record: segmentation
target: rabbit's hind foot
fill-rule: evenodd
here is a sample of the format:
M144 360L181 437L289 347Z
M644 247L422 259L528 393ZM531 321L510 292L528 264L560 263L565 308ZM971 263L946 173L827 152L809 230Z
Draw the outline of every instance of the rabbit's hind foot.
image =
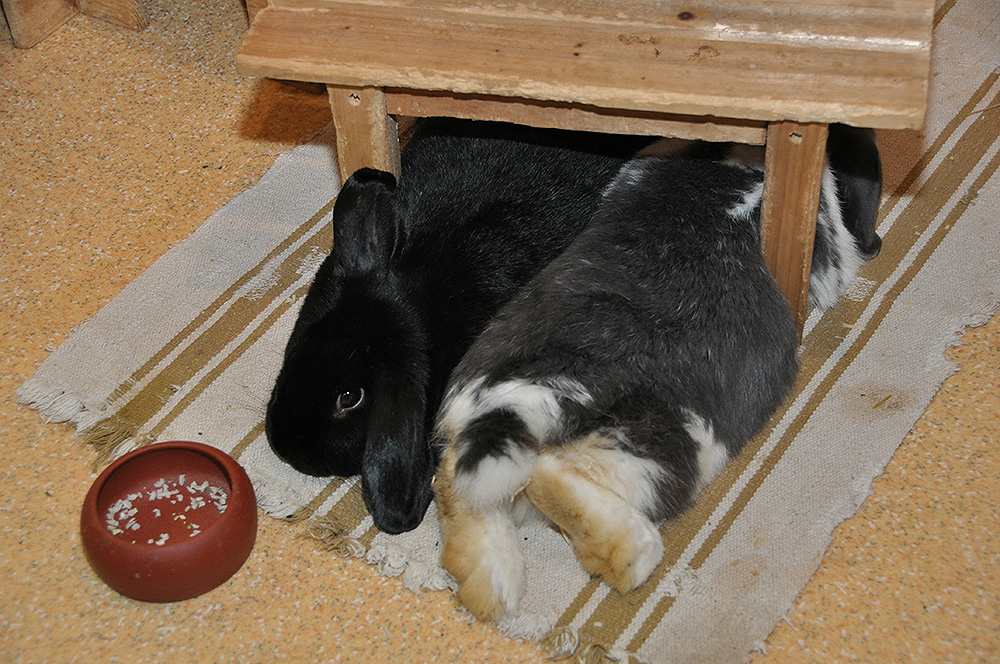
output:
M631 462L635 483L626 489L615 485L629 473L620 466L613 472L607 473L616 456L620 458L625 452L603 449L597 454L577 454L571 448L541 454L527 489L528 496L538 509L570 536L575 554L585 571L599 577L610 586L622 592L630 591L643 583L662 560L664 549L662 537L650 519L631 501L643 493L641 485L646 480L641 460ZM603 461L601 466L594 465L594 461Z
M453 456L447 454L435 480L435 489L441 514L441 531L443 542L441 564L459 583L457 595L462 604L480 620L494 621L504 615L515 614L526 585L526 573L524 557L519 545L510 504L485 508L474 506L453 489L454 465Z

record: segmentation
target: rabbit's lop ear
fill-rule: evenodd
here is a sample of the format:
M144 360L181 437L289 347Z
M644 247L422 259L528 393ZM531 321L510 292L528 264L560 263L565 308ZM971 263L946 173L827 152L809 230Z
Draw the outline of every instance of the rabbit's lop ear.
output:
M868 261L878 255L881 247L881 239L876 232L877 215L882 192L882 167L874 131L831 123L827 144L827 152L830 166L836 176L844 223L854 238L862 257Z
M427 443L425 430L426 406L425 390L419 383L408 382L389 386L373 400L368 439L365 448L361 472L363 494L376 526L386 533L394 534L412 530L420 523L432 498L431 481L435 468L433 452Z
M357 171L347 180L338 196L334 207L333 222L334 245L332 255L338 267L346 273L364 273L386 266L397 245L397 232L392 203L392 196L396 186L396 181L392 174L372 169L362 169Z

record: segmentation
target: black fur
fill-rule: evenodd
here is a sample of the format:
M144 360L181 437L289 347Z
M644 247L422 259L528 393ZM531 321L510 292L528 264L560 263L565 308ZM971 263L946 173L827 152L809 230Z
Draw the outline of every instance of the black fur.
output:
M838 124L830 124L826 149L826 165L834 174L833 185L828 192L836 199L838 210L831 210L825 195L820 197L818 215L812 255L809 299L811 305L823 309L833 306L855 280L860 262L876 258L882 245L876 230L877 218L882 189L882 167L874 131ZM651 147L647 154L669 155L688 160L728 161L749 166L759 171L758 179L763 180L764 150L730 143L713 143L668 139Z
M471 444L458 463L458 471L470 471L486 457L497 457L506 454L512 446L525 447L534 447L535 443L523 421L512 410L498 409L487 413L470 422L465 430Z
M686 428L692 412L711 424L715 436L733 455L761 428L789 389L796 372L796 332L788 305L766 267L760 247L758 208L739 220L728 213L760 179L754 169L708 161L652 157L628 165L607 194L592 224L503 310L476 341L453 374L454 390L485 376L484 388L514 378L542 384L555 378L577 381L590 393L593 403L582 405L563 399L564 423L552 440L533 441L537 449L580 439L593 432L614 432L621 448L635 456L656 460L674 480L660 486L660 500L650 519L665 518L687 504L697 483L697 445ZM485 449L471 426L459 434L463 452L457 462L458 473L472 465L462 457L474 451L479 458L504 452ZM493 432L491 440L507 440Z
M399 185L387 173L359 170L345 184L334 209L335 245L307 294L267 410L266 427L269 442L277 454L301 472L319 476L361 474L365 498L378 528L393 534L418 525L432 496L430 483L438 458L426 439L449 372L493 314L544 265L565 248L590 219L603 191L627 156L640 146L641 140L532 130L494 124L429 122L404 150ZM364 400L350 411L336 408L341 393L356 399L364 390Z
M874 130L834 124L829 127L827 146L828 163L836 175L844 223L854 238L859 252L866 261L877 257L881 247L881 239L876 232L877 214L882 192L882 167Z
M456 578L459 599L478 617L514 616L528 576L516 530L526 500L566 533L583 568L624 593L644 582L662 560L665 545L655 523L679 513L768 420L790 389L797 371L797 334L789 307L765 265L759 231L763 178L758 149L671 141L628 163L609 187L591 224L504 308L477 339L453 373L436 431L444 449L435 487L441 521L442 565ZM818 306L832 306L855 279L863 247L874 250L875 188L855 187L850 178L870 178L861 170L837 180L838 174L825 171L817 227L825 245L811 267L810 298L816 290ZM878 158L841 144L835 134L829 161ZM841 214L842 206L859 217L850 231ZM873 198L869 207L854 206L851 196Z

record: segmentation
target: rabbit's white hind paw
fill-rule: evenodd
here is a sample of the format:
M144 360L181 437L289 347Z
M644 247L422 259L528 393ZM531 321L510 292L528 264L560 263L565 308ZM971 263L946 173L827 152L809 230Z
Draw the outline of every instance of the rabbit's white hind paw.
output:
M453 575L460 586L458 592L459 600L479 619L493 621L503 615L510 615L516 612L526 584L526 574L523 554L517 542L515 526L508 514L501 513L481 514L465 513L450 521L441 560L443 566Z
M597 536L580 536L574 539L575 554L586 572L599 576L607 584L622 592L633 590L644 582L662 559L664 551L663 539L653 524L641 517L634 517L626 523L620 522L610 525L607 531Z
M577 463L551 455L543 455L528 487L529 499L545 514L571 537L577 559L588 573L599 576L605 583L622 592L630 591L645 581L660 562L664 552L664 545L658 529L634 506L581 471Z

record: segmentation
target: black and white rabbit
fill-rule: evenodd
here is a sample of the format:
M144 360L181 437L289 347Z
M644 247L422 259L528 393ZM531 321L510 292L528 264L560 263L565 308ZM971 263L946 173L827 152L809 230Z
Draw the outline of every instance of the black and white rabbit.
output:
M661 559L665 548L656 524L682 510L766 422L788 391L797 372L797 337L789 307L763 261L759 233L762 172L744 164L688 156L638 158L626 165L605 193L602 204L588 228L495 317L454 370L436 427L436 441L444 450L434 486L441 518L442 564L459 582L459 599L477 616L488 620L515 612L527 580L516 527L526 500L569 535L582 568L623 592L641 585ZM839 188L850 216L874 201L849 201L858 191ZM840 216L835 192L825 191L826 214ZM867 237L869 220L851 219L857 234Z
M441 121L427 121L403 151L400 182L386 173L363 169L347 180L334 206L334 248L321 266L307 294L287 346L266 413L266 435L275 453L298 470L314 476L362 476L362 491L377 527L393 534L418 526L432 497L430 482L438 460L427 439L449 372L494 313L545 264L562 251L590 219L604 189L638 145L634 139L532 130L497 124Z
M809 304L821 310L833 307L854 283L862 263L877 256L881 247L881 239L876 232L877 213L882 190L882 168L874 130L831 123L827 143L827 163L824 171L809 283ZM677 139L664 139L644 148L638 156L672 156L691 159L709 159L746 165L761 172L758 188L763 188L764 147L728 143L710 143Z

